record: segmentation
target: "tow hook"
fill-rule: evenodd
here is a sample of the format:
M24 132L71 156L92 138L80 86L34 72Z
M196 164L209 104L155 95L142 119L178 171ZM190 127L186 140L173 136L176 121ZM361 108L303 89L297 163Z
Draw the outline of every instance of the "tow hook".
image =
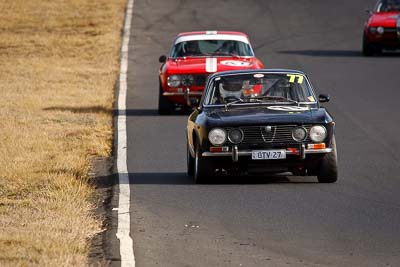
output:
M237 146L233 146L232 151L232 160L235 162L239 161L238 160L238 148Z
M305 158L305 144L301 144L300 150L300 154L301 160L304 160Z

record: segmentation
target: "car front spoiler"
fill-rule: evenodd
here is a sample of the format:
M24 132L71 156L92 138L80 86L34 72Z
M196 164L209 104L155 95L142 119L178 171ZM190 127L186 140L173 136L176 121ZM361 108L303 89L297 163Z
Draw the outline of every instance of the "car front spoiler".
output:
M251 156L253 151L249 150L245 150L239 151L237 147L238 146L233 146L232 151L226 152L203 152L202 155L204 157L231 157L234 162L238 161L239 157L244 156ZM303 159L304 160L307 154L324 154L333 152L332 148L316 149L305 149L303 145L302 147L299 151L286 150L286 155L299 155L301 159Z

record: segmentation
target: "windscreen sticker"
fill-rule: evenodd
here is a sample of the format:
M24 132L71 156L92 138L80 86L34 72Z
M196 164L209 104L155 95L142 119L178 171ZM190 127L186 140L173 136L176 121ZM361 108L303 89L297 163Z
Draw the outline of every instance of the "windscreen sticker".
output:
M296 77L297 79L297 83L302 84L304 79L304 76L303 75L295 74L287 74L287 75L289 78L289 83L295 83L296 81Z
M313 96L309 96L308 99L310 102L315 102L315 98Z
M249 62L246 62L237 60L226 60L219 62L224 65L231 66L240 67L249 66L253 63Z
M266 107L271 110L284 111L290 111L288 112L295 111L305 111L310 109L308 107L294 106L268 106L270 107Z

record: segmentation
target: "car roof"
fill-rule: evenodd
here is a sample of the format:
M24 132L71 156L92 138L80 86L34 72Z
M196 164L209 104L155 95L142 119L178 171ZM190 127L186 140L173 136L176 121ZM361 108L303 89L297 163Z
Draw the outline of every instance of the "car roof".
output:
M177 35L178 37L182 36L193 35L203 35L208 34L212 35L221 34L229 34L236 35L247 36L245 33L236 31L193 31L191 32L182 32Z
M174 43L175 44L185 41L198 40L229 40L240 41L248 44L249 42L248 36L245 33L232 31L194 31L192 32L183 32L177 35L177 36Z

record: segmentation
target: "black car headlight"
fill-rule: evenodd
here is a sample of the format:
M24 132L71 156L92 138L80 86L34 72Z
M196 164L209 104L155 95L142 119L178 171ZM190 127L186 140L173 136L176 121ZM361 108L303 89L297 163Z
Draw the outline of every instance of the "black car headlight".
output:
M208 138L211 143L211 144L216 145L222 145L226 140L226 134L225 130L219 128L215 128L211 130L208 135Z
M169 87L177 87L181 85L181 76L177 75L172 75L167 78L167 82Z
M182 85L185 86L190 86L194 84L194 79L193 75L183 75L181 81Z
M326 138L327 134L326 128L325 127L320 125L315 125L317 126L313 126L310 130L310 139L314 142L321 142Z
M305 128L301 127L297 127L292 130L292 137L295 141L300 142L305 140L307 136L307 130Z
M229 130L228 134L228 138L231 143L236 144L241 143L243 141L244 135L242 130L237 128L235 129L233 129Z

